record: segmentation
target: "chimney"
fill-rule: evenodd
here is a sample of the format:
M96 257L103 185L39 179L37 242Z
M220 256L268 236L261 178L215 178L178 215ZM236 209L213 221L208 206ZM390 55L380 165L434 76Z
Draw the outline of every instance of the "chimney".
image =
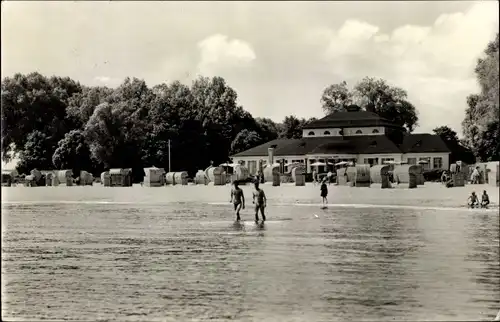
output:
M274 162L274 148L270 147L269 149L268 147L268 165L271 166Z

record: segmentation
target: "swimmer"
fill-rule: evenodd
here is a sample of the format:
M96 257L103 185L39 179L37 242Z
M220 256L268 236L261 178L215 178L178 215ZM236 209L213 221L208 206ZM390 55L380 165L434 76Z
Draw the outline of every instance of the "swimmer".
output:
M266 219L264 210L267 205L267 199L263 190L259 188L259 182L254 182L255 189L253 193L253 202L255 205L255 221L258 222L259 218L258 214L259 210L260 210L262 217L262 219L263 223Z
M234 184L234 189L231 190L231 199L230 203L234 203L234 209L236 213L236 220L239 221L241 220L240 215L240 211L241 209L245 209L245 200L243 191L239 186L237 181L235 181Z
M480 205L479 204L479 203L477 195L476 196L475 192L472 192L468 199L468 205L470 208L474 208Z
M488 206L490 202L489 197L485 189L483 192L481 203L481 208L487 208L487 206Z
M324 179L321 184L320 191L321 191L322 203L324 208L327 203L328 203L327 197L328 193L328 189L326 184L326 180Z

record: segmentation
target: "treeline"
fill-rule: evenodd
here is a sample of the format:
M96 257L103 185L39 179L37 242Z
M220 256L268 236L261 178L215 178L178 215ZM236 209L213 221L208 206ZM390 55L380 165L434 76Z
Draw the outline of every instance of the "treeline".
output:
M45 77L38 73L25 75L18 74L2 80L2 157L6 162L15 155L21 159L17 169L23 174L33 169L73 169L75 174L84 169L97 174L107 168L132 167L140 178L144 166L168 167L168 141L171 141L171 165L173 170L187 170L192 174L198 169L204 169L213 161L215 165L227 161L229 155L280 137L297 137L306 121L292 116L286 117L283 124L278 124L267 118L255 118L237 104L237 93L220 77L209 78L200 77L189 86L177 82L162 84L149 88L143 80L127 78L117 89L84 86L69 78Z

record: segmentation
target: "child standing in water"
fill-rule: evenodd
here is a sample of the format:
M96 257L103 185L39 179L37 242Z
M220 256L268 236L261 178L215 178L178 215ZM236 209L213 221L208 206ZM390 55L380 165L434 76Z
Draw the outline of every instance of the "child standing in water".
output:
M236 220L239 221L241 220L240 215L240 211L241 209L245 209L245 200L243 191L239 186L237 181L235 181L234 184L234 189L231 190L231 200L230 202L234 204L234 209L236 212Z
M328 189L326 184L326 180L324 179L321 184L320 191L321 191L321 195L322 199L323 207L326 207L326 205L328 202L327 197L328 193Z
M254 182L255 189L253 193L253 202L255 205L255 221L258 222L259 218L258 214L259 210L260 210L262 217L262 219L263 223L266 219L264 210L267 205L267 199L263 190L259 188L259 182Z

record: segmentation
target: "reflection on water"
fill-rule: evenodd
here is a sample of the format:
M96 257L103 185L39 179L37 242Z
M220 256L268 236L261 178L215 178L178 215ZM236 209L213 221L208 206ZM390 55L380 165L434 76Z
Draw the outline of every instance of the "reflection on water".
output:
M268 222L256 224L250 211L242 212L242 222L235 222L230 205L213 205L199 202L186 204L91 204L79 203L46 205L22 204L4 206L3 213L2 275L5 286L2 309L4 319L41 319L177 321L208 320L260 321L405 320L492 320L500 307L498 213L440 211L436 210L331 208L323 211L317 207L269 206Z

